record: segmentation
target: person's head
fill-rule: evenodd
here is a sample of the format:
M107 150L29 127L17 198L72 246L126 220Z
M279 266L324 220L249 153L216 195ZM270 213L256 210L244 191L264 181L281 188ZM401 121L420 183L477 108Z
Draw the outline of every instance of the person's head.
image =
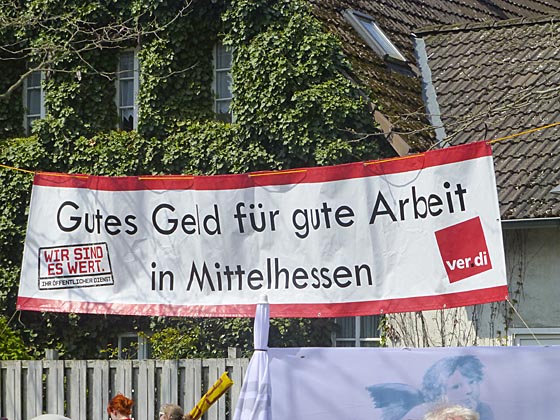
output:
M448 405L446 406L441 406L437 408L432 410L424 415L423 420L480 420L479 414L475 411L469 408L458 405Z
M429 368L423 378L423 392L427 401L444 401L455 404L459 404L468 408L475 409L479 402L479 384L483 377L483 366L477 357L468 355L463 356L457 356L441 359Z
M121 394L117 394L114 398L111 399L107 407L107 412L113 420L130 416L132 411L133 401Z
M159 413L159 420L182 420L184 415L184 411L180 406L173 404L165 404L161 406Z

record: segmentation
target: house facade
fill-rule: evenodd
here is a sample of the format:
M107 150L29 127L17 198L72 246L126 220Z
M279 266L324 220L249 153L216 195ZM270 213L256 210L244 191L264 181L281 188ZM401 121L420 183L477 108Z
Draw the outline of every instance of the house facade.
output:
M423 77L423 90L433 125L438 126L437 141L442 147L487 139L492 144L501 214L509 289L509 302L482 306L479 313L464 314L477 327L476 344L559 344L560 308L557 304L560 291L558 286L560 267L560 196L553 191L560 183L560 153L558 149L560 138L560 104L558 97L560 82L556 64L559 57L556 40L560 27L557 22L558 14L537 17L432 28L416 33L416 48Z
M1 151L3 189L0 194L3 207L0 226L4 314L8 320L14 312L30 188L33 170L107 175L172 174L220 174L332 164L395 155L394 148L383 138L373 117L374 104L350 78L351 68L337 41L311 12L308 2L273 2L255 5L251 2L150 2L130 2L109 6L96 2L84 8L69 4L13 12L22 19L10 23L30 22L12 34L6 25L2 66L6 96L0 105ZM63 356L81 357L103 351L119 357L141 357L149 352L140 333L152 330L154 321L164 328L167 321L93 316L23 313L20 318L26 329L47 332L36 339L37 346L51 345L64 347ZM340 345L378 345L380 341L376 318L358 318L341 324L339 337L331 338ZM330 334L319 332L321 344L332 343ZM44 24L34 27L33 11ZM115 337L108 350L105 334ZM250 320L245 321L245 333L250 333ZM74 27L79 32L65 39ZM75 330L86 332L78 340ZM79 356L78 347L87 352ZM69 24L59 21L62 15Z
M67 171L114 175L150 173L197 173L212 174L319 165L410 154L437 147L503 137L552 124L558 116L558 74L553 69L558 29L553 17L560 12L560 1L510 1L474 2L413 0L368 2L353 0L290 2L194 1L185 9L182 3L125 2L110 10L92 9L114 24L84 29L72 51L31 49L2 50L2 86L14 92L2 99L0 114L3 165L50 171ZM508 302L429 312L336 320L341 327L331 341L338 346L376 346L384 340L392 346L490 345L518 343L538 332L553 338L560 326L558 309L552 304L557 296L559 199L549 192L558 184L557 126L493 144L511 297ZM16 183L17 176L2 172L6 187L0 194L4 206L1 253L8 292L3 299L13 308L24 230L29 180ZM21 43L63 35L52 27L36 28L29 24ZM119 343L132 342L146 324L132 322L118 333ZM76 23L93 11L78 9ZM130 24L133 11L144 29ZM6 29L4 33L8 40L18 36ZM22 152L24 146L34 150L30 155ZM321 123L308 130L308 121ZM52 10L53 16L67 11Z

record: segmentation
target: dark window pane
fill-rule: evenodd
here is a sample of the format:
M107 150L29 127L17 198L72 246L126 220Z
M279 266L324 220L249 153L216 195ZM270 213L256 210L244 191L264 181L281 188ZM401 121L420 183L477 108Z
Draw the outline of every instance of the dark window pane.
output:
M356 321L355 317L343 317L341 318L336 318L336 323L340 326L340 330L337 334L337 338L355 338L356 330Z
M231 69L232 55L230 49L226 47L221 43L216 46L216 69Z
M41 93L40 89L32 89L27 91L27 113L30 115L40 115L41 111Z
M380 336L379 331L379 320L380 320L379 316L362 316L360 320L361 322L360 327L360 338L376 338Z
M120 107L134 106L134 80L125 80L120 82Z
M216 74L216 95L218 99L227 98L231 98L231 73L227 72L220 72Z
M121 119L120 128L123 130L128 131L132 131L134 128L134 124L133 109L122 109L121 112Z
M37 71L35 71L28 76L27 82L27 86L30 87L40 87L41 85L41 72Z
M122 54L121 55L119 61L119 78L134 78L134 52L127 52Z

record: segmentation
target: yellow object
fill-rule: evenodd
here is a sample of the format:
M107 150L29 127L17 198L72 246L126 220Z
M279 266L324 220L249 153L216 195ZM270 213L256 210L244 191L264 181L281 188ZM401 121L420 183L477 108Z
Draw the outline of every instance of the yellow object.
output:
M224 372L220 377L214 384L199 401L193 409L189 413L192 419L193 420L198 420L209 408L212 404L216 401L233 385L233 381L229 377L227 372Z

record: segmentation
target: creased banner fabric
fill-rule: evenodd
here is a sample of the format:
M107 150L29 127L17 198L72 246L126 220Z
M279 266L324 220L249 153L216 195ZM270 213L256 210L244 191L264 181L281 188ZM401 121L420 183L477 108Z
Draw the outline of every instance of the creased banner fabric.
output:
M480 142L390 160L237 175L115 177L38 173L34 179L17 308L23 310L163 316L253 316L256 304L265 293L269 297L271 317L328 317L411 311L460 306L504 300L507 291L501 228L491 149L487 144Z

